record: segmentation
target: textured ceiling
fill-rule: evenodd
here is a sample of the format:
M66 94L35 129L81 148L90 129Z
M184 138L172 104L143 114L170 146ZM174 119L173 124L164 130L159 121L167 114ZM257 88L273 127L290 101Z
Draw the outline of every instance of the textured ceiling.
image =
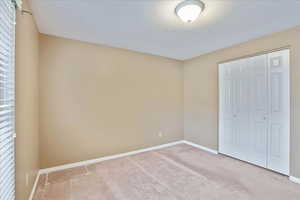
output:
M203 0L207 7L198 20L191 24L186 24L180 21L173 11L180 0L31 0L31 6L40 32L47 34L110 46L132 50L182 60L187 59L222 48L228 47L237 44L275 32L281 31L292 27L300 25L300 0Z

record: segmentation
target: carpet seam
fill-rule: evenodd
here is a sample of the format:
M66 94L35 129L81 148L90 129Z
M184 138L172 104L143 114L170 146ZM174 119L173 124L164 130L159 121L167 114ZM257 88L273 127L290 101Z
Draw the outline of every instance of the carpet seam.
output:
M156 152L152 152L155 154L156 154L161 158L173 164L178 167L187 171L193 175L195 175L201 178L205 179L205 181L211 181L206 177L189 168L179 163L178 163L164 155L161 155L163 154Z
M182 196L175 191L174 191L169 187L165 184L161 182L162 181L158 179L160 178L157 178L154 176L138 163L131 158L129 157L125 159L128 159L130 161L139 168L149 177L153 179L158 182L161 186L165 187L167 190L171 192L171 194L173 193L175 198L181 200L179 199L184 198ZM179 195L179 198L178 197Z

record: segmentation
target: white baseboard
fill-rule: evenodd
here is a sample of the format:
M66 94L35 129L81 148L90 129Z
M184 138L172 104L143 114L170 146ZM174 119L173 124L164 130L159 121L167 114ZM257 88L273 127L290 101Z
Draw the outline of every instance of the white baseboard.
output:
M29 198L29 200L33 200L34 195L36 191L38 182L39 180L40 175L40 171L39 171L36 176L36 178L31 192Z
M136 154L149 151L163 148L175 145L185 143L183 142L185 141L182 140L178 141L156 146L138 150L133 151L125 153L118 154L110 156L107 156L95 159L78 162L62 165L50 168L42 169L40 170L40 174L50 173L50 172L62 170L71 168L76 167L83 166L96 163L103 161L108 160L119 158Z
M183 142L186 144L193 146L200 149L214 154L218 154L218 151L205 147L191 142L184 140Z
M291 176L289 176L289 180L295 183L296 183L300 184L300 178L295 177Z

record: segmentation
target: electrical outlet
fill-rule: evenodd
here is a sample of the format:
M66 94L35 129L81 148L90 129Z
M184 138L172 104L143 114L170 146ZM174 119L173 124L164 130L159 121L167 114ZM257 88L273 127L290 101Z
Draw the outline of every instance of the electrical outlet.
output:
M26 173L25 178L26 186L30 185L29 184L29 175L30 174Z
M159 131L158 134L159 137L162 137L163 135L162 131Z

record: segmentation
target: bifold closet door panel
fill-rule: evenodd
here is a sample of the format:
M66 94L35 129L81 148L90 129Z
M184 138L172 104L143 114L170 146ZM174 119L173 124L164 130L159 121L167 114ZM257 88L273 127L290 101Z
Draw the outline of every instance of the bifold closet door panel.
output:
M231 64L234 71L234 76L233 99L233 110L234 126L233 126L236 130L236 139L235 137L236 146L235 151L231 153L236 157L242 160L247 160L248 154L248 143L249 137L248 139L249 133L249 109L247 105L249 104L248 99L249 101L248 78L248 71L246 59L240 59L242 60L235 61Z
M235 139L234 141L235 135L234 121L233 106L233 87L234 83L233 68L230 67L230 63L225 63L227 64L221 64L219 67L219 71L220 71L219 75L220 101L220 106L219 125L220 129L219 140L219 151L230 156L232 151L233 153L235 149Z
M249 108L249 122L248 141L248 154L247 161L263 167L267 167L267 149L268 127L268 106L269 102L268 95L268 74L267 59L267 55L254 56L256 57L247 58L247 66L249 74L249 80L248 78L249 88L249 104L245 106Z
M289 175L289 151L290 129L290 101L289 78L289 50L279 51L268 54L269 74L270 89L269 92L270 100L269 107L270 111L269 116L269 125L268 148L268 168Z
M236 92L237 88L236 83L237 83L236 79L238 75L238 69L236 63L227 63L220 66L221 73L220 74L220 83L221 91L220 95L222 96L220 109L222 110L220 117L220 128L222 129L220 137L220 151L228 155L232 156L236 156L235 154L238 150L237 140L238 136L238 128L236 125L236 115L235 111L237 110L236 105Z
M246 106L248 97L247 96L247 80L245 76L247 76L245 64L245 60L236 61L220 65L220 83L220 96L223 96L220 99L220 108L221 110L219 118L220 118L220 133L219 144L220 152L235 157L242 159L246 159L246 154L247 150L246 146L247 140L248 123L247 119L248 115L247 113L248 111Z

